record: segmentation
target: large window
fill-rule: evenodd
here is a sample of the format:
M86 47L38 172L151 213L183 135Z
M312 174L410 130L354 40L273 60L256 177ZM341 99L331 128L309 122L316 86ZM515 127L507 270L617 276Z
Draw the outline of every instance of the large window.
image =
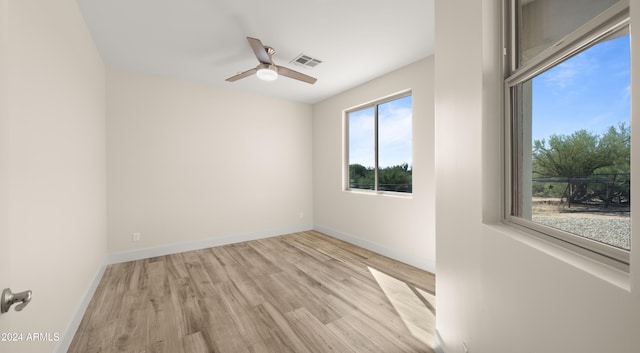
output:
M347 163L347 190L356 189L408 193L412 193L412 97L410 93L405 93L346 111Z
M511 0L507 6L509 17L506 36L509 57L506 83L507 169L507 221L526 228L535 234L619 268L628 269L631 245L630 166L631 127L630 122L630 54L628 1L526 0Z

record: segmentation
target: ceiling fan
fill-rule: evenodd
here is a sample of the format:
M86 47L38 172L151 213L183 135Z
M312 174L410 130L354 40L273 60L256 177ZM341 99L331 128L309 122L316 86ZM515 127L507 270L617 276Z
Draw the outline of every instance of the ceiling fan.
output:
M264 46L260 40L255 38L247 37L247 39L259 63L256 67L226 79L230 83L254 74L259 78L266 81L273 81L280 75L313 84L317 81L317 79L282 66L275 65L272 59L273 54L275 54L275 50L272 47Z

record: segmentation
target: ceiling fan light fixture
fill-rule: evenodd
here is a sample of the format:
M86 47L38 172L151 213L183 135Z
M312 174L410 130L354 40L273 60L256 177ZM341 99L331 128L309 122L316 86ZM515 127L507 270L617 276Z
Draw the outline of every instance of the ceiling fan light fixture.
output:
M240 79L256 74L259 79L267 81L273 81L277 79L279 75L287 77L311 84L314 84L317 80L316 78L306 75L283 66L279 66L274 63L272 57L275 51L272 47L264 46L260 40L255 38L247 37L247 39L259 63L255 68L237 74L226 79L227 82L234 82ZM317 60L319 64L322 61Z
M273 81L277 79L278 75L277 71L271 68L262 68L258 70L256 74L259 79L266 81Z

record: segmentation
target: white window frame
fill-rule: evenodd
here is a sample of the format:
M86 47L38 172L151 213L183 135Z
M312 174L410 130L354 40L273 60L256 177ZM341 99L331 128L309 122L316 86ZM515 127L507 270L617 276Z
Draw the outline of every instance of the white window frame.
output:
M515 102L517 98L516 87L569 58L573 55L596 43L611 34L629 25L629 0L620 1L521 66L517 68L517 58L516 13L517 9L516 0L505 0L505 24L504 39L505 45L504 124L504 150L505 192L503 221L526 232L603 263L628 272L630 261L630 251L611 246L519 217L512 215L522 213L514 209L519 203L517 197L521 194L517 189L525 163L518 157L522 153L515 153L514 148L522 148L523 141L516 141L520 127L513 120L518 106Z
M411 197L414 192L404 192L379 190L378 169L379 171L378 154L378 110L377 106L405 97L413 96L413 91L409 89L397 93L350 108L343 111L343 147L344 162L343 165L343 190L353 192L379 194L388 194ZM350 183L349 164L350 166L349 149L349 114L357 111L366 109L374 106L374 132L375 136L374 141L374 189L365 189L351 188ZM411 119L412 127L412 139L411 143L412 149L412 161L413 159L413 101L412 103L412 115ZM413 174L411 183L413 191ZM413 173L413 164L411 167Z

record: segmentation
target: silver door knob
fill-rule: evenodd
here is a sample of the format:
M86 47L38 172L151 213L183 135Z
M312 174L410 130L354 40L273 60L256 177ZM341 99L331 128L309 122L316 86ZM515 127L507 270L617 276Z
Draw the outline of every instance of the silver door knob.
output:
M5 288L2 293L2 295L0 298L0 313L5 313L9 311L10 307L14 304L19 302L20 304L16 306L15 311L21 311L31 300L33 291L29 290L18 293L12 293L9 288Z

